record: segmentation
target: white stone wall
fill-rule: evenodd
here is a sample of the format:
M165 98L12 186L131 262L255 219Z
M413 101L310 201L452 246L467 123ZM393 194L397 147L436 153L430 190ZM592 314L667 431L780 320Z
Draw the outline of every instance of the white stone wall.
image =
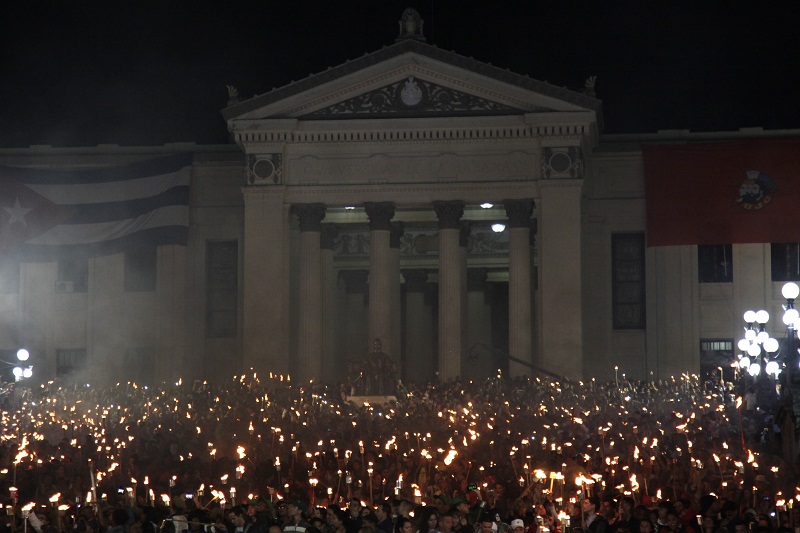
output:
M773 336L782 337L780 285L770 280L770 248L768 244L733 245L733 283L699 284L696 246L647 248L647 329L614 331L611 319L611 236L618 232L637 232L646 229L640 143L692 138L686 132L605 137L596 151L586 154L583 180L542 182L538 164L523 181L501 180L514 174L494 173L483 183L475 173L451 183L428 183L425 175L414 174L406 180L387 175L394 183L379 184L380 172L360 173L351 187L332 189L329 184L244 188L244 154L239 146L183 148L195 151L189 247L163 247L159 250L157 291L150 293L125 293L123 255L91 259L88 293L56 293L56 263L22 264L19 294L0 295L0 349L12 349L24 344L30 348L38 380L54 377L57 349L86 348L89 376L117 382L125 373L127 351L150 346L156 353L155 371L159 378L224 379L253 367L262 372L288 373L297 357L297 224L289 209L295 201L321 201L340 206L371 200L392 201L417 210L398 210L397 220L436 225L434 210L418 210L436 199L462 198L472 205L494 193L493 200L529 194L536 202L535 218L539 219L533 304L534 360L555 373L586 378L613 379L615 366L632 378L662 377L699 370L700 339L737 339L742 330L741 313L748 308L765 308L774 316L768 328ZM235 240L239 243L239 329L235 338L211 339L205 336L206 241ZM341 378L345 357L369 350L369 340L352 338L366 329L368 310L358 296L346 295L336 273L343 268L368 268L367 256L346 261L336 255L328 262L330 279L338 283L338 314L333 338L335 359L324 364ZM93 148L0 151L0 164L63 167L121 164L169 153L174 147L148 148ZM410 144L378 149L377 161L408 161L427 153L430 169L446 158L441 147ZM488 313L478 294L471 294L467 320L471 335L481 326L473 320ZM303 182L296 163L315 150L307 146L291 152L289 181ZM401 260L401 268L437 268L436 251L428 257ZM493 279L500 279L507 258L487 256L483 263L493 269ZM366 219L337 212L323 222L366 224ZM346 149L347 157L369 158L370 145ZM319 148L326 158L338 157L335 147ZM421 336L430 340L432 357L436 335L432 329ZM491 146L491 161L504 149ZM703 133L697 139L710 142L714 137ZM491 334L484 330L479 337L485 340ZM466 218L479 216L468 209ZM552 356L567 353L574 359ZM534 154L536 142L527 141ZM734 134L717 134L722 140Z

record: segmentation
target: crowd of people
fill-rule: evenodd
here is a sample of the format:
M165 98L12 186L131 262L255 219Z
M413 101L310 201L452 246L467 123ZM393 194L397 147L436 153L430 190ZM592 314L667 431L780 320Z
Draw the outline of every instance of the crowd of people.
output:
M574 382L546 377L519 379L493 378L477 383L398 384L393 396L380 406L353 401L349 386L293 383L283 376L260 377L250 373L217 385L199 382L146 387L132 382L106 387L59 383L8 390L4 396L0 447L0 501L8 511L0 525L7 531L114 533L196 532L243 533L542 533L579 528L596 533L710 533L777 532L800 525L796 464L785 464L773 443L758 432L758 409L748 410L728 388L704 384L689 376L657 382Z

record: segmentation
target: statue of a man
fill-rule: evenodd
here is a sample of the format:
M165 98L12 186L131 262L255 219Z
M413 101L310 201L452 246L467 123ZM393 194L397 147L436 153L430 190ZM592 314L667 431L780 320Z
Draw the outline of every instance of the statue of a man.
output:
M390 384L393 379L394 371L394 364L389 356L382 351L382 341L377 337L373 342L373 348L372 353L368 354L364 363L365 391L366 395L374 395L383 396L390 392Z

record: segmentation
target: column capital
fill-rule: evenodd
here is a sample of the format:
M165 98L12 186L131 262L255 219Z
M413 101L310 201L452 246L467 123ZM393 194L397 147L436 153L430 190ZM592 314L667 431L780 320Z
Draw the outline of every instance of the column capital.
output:
M336 246L336 239L339 234L339 228L337 224L333 223L326 223L321 225L321 239L320 248L328 250L334 250Z
M390 227L390 248L394 248L396 249L400 248L401 240L402 237L405 232L405 223L400 221L391 222Z
M460 220L463 215L465 205L463 201L457 200L452 201L436 201L432 203L436 214L439 220L439 229L460 229Z
M533 200L526 199L524 200L504 200L504 205L509 222L509 226L512 228L530 228L530 218L532 214L534 205Z
M300 229L301 232L319 232L321 228L321 221L325 218L326 212L326 206L321 203L310 203L308 204L292 204L292 210L298 217Z
M402 274L405 281L406 292L425 292L427 289L427 282L428 274L426 270L422 269L403 269Z
M368 202L363 205L370 221L369 225L371 231L378 230L382 230L391 231L391 220L395 213L395 205L391 202Z

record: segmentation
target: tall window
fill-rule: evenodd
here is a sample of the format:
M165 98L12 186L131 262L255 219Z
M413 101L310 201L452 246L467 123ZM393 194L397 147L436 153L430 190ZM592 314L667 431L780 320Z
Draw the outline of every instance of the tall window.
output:
M132 292L151 292L156 290L156 247L133 251L125 253L124 286L125 291Z
M612 235L612 313L614 329L642 329L646 328L645 269L645 242L644 233L626 233Z
M772 281L776 282L795 281L800 280L800 243L781 243L777 244L771 244L771 271Z
M58 377L63 377L80 370L84 368L86 359L86 349L56 349L56 373Z
M235 337L237 333L238 283L238 241L227 241L215 242L209 241L206 245L206 336L213 338Z
M56 292L63 293L69 293L74 292L79 293L83 293L87 292L88 286L88 259L61 259L58 264L58 276L56 284Z
M722 245L698 245L698 270L700 283L724 283L733 281L732 254L732 244L724 244Z

